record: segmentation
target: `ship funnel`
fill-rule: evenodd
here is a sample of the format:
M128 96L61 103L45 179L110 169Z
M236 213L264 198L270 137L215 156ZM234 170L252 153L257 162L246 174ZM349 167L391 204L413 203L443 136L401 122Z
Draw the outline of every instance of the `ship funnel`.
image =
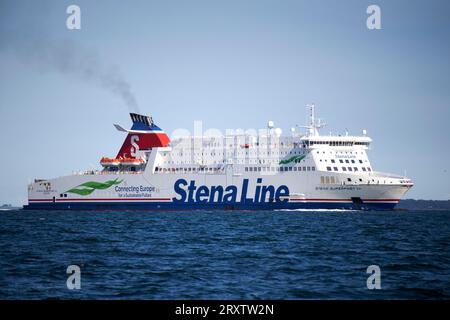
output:
M140 123L145 125L151 127L154 125L152 117L138 114L134 113L130 113L130 116L132 120L133 124L136 123Z
M131 129L127 130L120 126L115 124L115 127L120 131L128 133L126 138L116 157L117 158L128 158L130 157L135 158L137 155L139 150L149 150L156 147L167 147L170 142L168 135L154 123L152 117L135 113L130 113L130 116L133 123Z

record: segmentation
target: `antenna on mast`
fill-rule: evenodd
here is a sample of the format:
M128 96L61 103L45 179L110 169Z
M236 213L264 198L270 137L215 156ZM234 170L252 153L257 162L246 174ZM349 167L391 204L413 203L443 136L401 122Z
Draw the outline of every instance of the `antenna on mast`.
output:
M308 129L308 135L311 136L319 136L319 134L318 129L319 129L325 126L326 124L319 119L316 120L315 115L315 104L313 104L315 103L309 104L305 107L309 108L310 118L309 125L305 126L301 126Z
M306 104L307 108L309 108L310 112L310 121L309 125L312 127L314 126L315 120L315 107L314 103L312 104Z

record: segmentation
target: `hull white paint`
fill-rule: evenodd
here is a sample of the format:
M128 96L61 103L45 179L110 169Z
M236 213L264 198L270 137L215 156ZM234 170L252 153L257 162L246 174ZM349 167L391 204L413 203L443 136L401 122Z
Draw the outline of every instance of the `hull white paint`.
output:
M163 173L149 174L144 172L140 174L115 174L77 175L48 180L50 186L36 184L29 192L29 207L47 209L103 209L126 208L147 210L170 209L176 210L191 209L290 209L300 208L359 209L392 209L411 186L404 184L394 181L377 180L370 184L332 184L326 185L320 184L320 172L289 172L272 175L250 174L243 176L235 176L231 173L217 174L181 174ZM105 183L116 179L120 183L103 190L98 188L88 195L79 195L66 192L85 183L92 182ZM286 186L289 191L289 196L281 196L277 199L268 192L263 200L261 195L255 200L256 188L258 186L273 186L275 190L280 186ZM236 186L237 192L235 199L219 199L219 192L215 193L212 199L210 193L214 186L222 186L225 191L228 186ZM181 179L185 180L188 184L194 181L196 187L190 200L186 184L179 184L186 192L175 192L175 184ZM201 186L206 186L210 194L197 195L196 191ZM248 188L243 197L242 189L244 180L248 180ZM340 180L349 178L356 179L356 175L341 175ZM261 183L257 183L258 178L262 179Z

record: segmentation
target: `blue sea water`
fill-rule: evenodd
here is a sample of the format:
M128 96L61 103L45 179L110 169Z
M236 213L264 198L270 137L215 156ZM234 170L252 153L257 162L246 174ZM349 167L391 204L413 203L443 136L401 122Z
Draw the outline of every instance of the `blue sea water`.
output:
M450 211L401 211L379 212L337 211L275 211L253 212L224 211L212 212L62 212L17 210L0 212L0 299L332 299L450 299ZM79 265L81 270L81 290L68 290L66 268L73 264ZM381 290L368 290L366 284L368 276L366 270L369 265L379 265L381 272Z

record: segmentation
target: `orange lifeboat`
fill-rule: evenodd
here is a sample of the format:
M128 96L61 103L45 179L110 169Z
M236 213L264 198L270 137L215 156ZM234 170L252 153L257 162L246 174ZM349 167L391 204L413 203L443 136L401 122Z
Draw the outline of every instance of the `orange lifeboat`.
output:
M128 166L138 166L143 164L146 162L141 158L121 158L123 159L119 159L121 165Z
M119 159L113 158L102 157L101 161L100 159L100 164L105 167L108 166L118 166L120 165L120 161Z
M123 157L115 158L110 158L104 157L100 160L100 164L105 167L109 167L113 166L116 167L120 165L125 166L138 166L143 164L146 162L141 158L121 158Z

